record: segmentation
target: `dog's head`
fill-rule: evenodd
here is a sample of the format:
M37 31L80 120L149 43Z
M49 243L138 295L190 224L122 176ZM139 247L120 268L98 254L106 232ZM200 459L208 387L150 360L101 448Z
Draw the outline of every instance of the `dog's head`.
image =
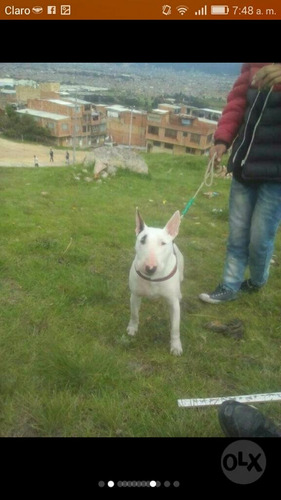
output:
M167 223L164 228L156 228L147 226L141 216L137 208L136 213L136 233L137 237L136 242L136 257L135 261L136 269L147 276L151 276L158 271L160 272L166 268L169 259L173 251L173 241L178 233L181 219L179 210L178 212L177 210Z

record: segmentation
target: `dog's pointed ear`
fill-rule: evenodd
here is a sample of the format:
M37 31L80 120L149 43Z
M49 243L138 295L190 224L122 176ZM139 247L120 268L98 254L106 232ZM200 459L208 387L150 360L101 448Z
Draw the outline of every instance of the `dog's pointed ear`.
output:
M140 232L142 232L145 227L145 224L139 212L138 208L136 208L136 227L135 231L137 236Z
M178 235L180 223L181 221L180 211L176 211L172 217L170 219L164 228L167 232L173 239Z

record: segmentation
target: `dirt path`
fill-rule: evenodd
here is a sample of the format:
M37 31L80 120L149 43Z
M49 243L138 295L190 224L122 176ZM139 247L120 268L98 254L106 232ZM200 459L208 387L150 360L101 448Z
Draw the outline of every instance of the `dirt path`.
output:
M40 167L49 166L65 166L66 164L65 156L66 150L61 150L54 147L52 148L54 153L54 163L50 162L49 157L50 159L49 153L50 147L48 146L26 144L21 142L15 142L1 138L0 139L0 166L13 167L34 167L34 155L38 157ZM87 153L82 151L76 151L76 163L81 163L85 157ZM72 149L69 149L70 157L70 164L72 164L73 156Z

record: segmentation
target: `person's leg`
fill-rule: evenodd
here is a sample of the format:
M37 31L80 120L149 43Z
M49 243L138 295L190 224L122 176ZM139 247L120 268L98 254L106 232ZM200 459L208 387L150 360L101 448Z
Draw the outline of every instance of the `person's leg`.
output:
M200 294L199 297L202 301L215 304L235 299L244 277L245 270L248 264L249 254L250 232L252 216L257 198L257 191L256 186L248 186L238 182L233 177L232 181L229 200L229 234L227 244L227 249L222 282L213 292Z
M270 262L273 252L276 233L281 221L281 183L276 183L268 182L260 185L257 199L252 219L250 240L249 249L249 258L250 278L252 283L259 287L265 284L267 281L269 273Z
M257 198L257 190L256 186L251 186L245 185L233 179L232 182L229 201L229 235L227 243L227 250L222 282L225 287L235 293L239 290L244 277L245 270L248 264L251 227L252 218Z

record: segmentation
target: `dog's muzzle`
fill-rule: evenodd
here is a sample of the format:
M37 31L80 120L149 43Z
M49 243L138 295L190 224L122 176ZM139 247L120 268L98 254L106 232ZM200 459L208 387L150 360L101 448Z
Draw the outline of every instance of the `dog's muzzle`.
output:
M145 269L146 274L150 276L151 276L156 272L157 268L157 266L149 267L151 266L146 266Z

